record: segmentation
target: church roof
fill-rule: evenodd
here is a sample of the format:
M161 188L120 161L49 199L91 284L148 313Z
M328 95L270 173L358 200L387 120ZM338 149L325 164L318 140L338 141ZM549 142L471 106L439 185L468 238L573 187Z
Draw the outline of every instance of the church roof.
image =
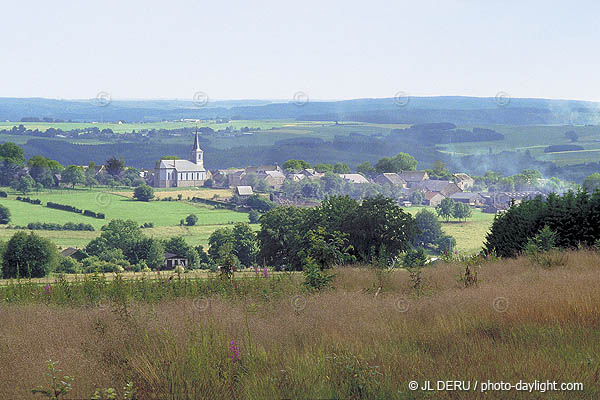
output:
M190 161L186 160L161 160L159 164L159 169L174 169L179 172L204 172L205 168Z

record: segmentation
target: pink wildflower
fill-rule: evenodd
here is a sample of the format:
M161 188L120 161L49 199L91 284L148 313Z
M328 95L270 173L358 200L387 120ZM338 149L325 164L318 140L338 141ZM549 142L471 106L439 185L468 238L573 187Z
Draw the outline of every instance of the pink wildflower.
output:
M269 275L266 265L263 269L263 274L266 279L267 277L268 279Z
M50 284L46 284L44 287L44 289L46 296L49 296L51 293L52 288Z
M234 340L232 340L230 344L230 352L232 359L233 362L240 361L241 359L239 349Z

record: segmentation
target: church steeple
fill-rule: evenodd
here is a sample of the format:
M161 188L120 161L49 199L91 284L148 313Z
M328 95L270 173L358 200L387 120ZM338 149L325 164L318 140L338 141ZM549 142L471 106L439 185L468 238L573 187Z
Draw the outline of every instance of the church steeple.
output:
M199 141L198 132L196 128L193 148L191 152L190 161L191 161L196 164L203 168L203 152L199 145Z

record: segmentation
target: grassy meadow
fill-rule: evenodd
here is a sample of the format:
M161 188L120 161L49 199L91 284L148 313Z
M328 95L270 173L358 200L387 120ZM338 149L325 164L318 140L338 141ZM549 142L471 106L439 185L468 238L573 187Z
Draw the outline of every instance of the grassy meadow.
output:
M0 199L0 203L8 207L11 213L11 225L24 226L31 222L50 222L63 224L67 222L88 223L94 226L96 232L82 231L35 231L49 238L61 247L75 246L81 247L100 234L99 229L112 219L130 219L142 224L146 222L153 222L155 227L143 229L147 235L162 238L168 238L181 235L191 244L200 244L207 245L210 234L220 227L227 226L236 222L248 222L248 214L224 209L219 209L203 204L184 201L188 197L197 197L212 198L216 193L224 197L230 195L230 191L220 191L212 189L201 189L185 191L158 191L157 196L162 197L171 196L177 199L177 193L185 193L182 201L161 201L141 202L130 199L131 191L114 193L97 190L77 189L63 189L29 194L30 198L40 199L43 204L49 201L73 206L106 214L106 219L102 220L70 212L48 208L43 205L35 205L15 200L16 195L12 194L6 199ZM180 220L191 214L196 214L199 219L196 227L179 226ZM15 230L0 228L0 238L5 240L14 234Z
M458 262L438 263L423 270L422 290L416 291L407 271L378 272L372 268L359 266L335 269L334 288L313 294L302 287L302 275L255 276L235 279L182 280L90 281L84 284L58 282L49 290L25 282L0 289L0 392L7 398L31 398L31 388L47 384L46 360L57 360L62 375L73 376L73 391L65 398L88 398L98 388L115 387L120 393L127 382L132 382L140 399L262 399L273 398L464 399L481 398L504 399L597 399L600 395L600 254L584 250L567 252L564 264L542 269L525 258L484 261L470 268L477 274L477 285L466 287L458 278L466 266ZM483 382L531 382L548 380L560 383L583 383L583 390L545 392L481 391ZM472 387L467 391L410 391L408 383L415 380L421 385L429 379L435 387L438 380L469 381Z

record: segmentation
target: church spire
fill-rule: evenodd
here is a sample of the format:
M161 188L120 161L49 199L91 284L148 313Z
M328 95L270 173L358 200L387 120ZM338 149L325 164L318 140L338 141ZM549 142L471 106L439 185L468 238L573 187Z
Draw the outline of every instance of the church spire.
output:
M196 129L194 143L193 150L200 150L199 142L198 131L196 127Z

